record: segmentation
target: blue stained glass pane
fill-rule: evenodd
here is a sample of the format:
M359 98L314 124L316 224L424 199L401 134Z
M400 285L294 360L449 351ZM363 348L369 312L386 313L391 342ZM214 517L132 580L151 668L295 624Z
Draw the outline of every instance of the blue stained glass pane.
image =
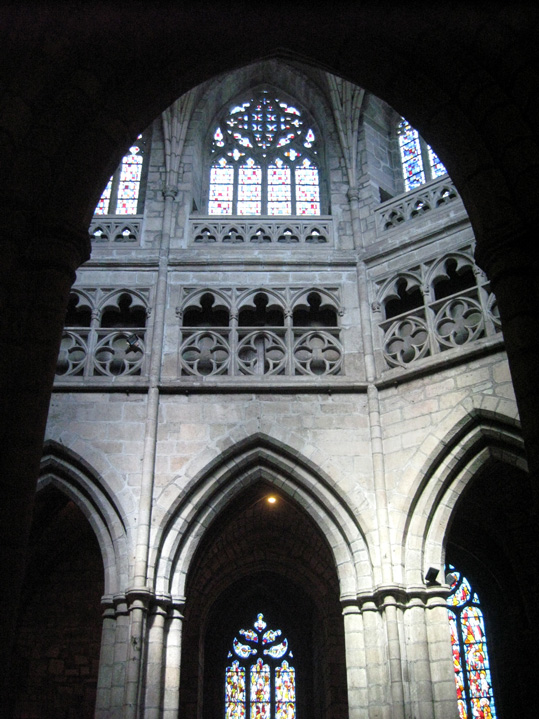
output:
M95 210L95 214L107 214L109 210L110 197L111 197L112 182L113 178L111 177L108 182L106 187L103 192L97 206Z
M447 173L447 171L445 167L431 147L429 146L428 150L429 154L429 160L433 179Z
M419 135L416 130L411 127L407 121L403 119L400 124L398 129L399 141L405 186L407 191L425 183L425 178L421 154Z

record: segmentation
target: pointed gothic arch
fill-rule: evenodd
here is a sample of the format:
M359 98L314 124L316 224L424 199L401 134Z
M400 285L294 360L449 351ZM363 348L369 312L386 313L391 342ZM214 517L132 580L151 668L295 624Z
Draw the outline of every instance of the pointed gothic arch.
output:
M339 574L341 597L355 597L360 589L372 586L370 553L365 532L334 481L307 459L283 443L258 432L228 449L197 474L169 509L163 525L158 528L158 555L152 563L157 567L154 581L157 592L183 596L186 577L192 557L213 517L247 486L264 481L299 504L318 526L329 542Z
M124 588L128 573L127 523L113 497L107 490L97 474L89 464L72 450L52 440L48 440L45 445L40 470L37 491L42 491L49 486L53 486L66 495L79 507L93 529L101 551L105 575L105 594L112 595Z
M467 484L491 461L503 461L526 472L527 466L524 453L523 440L517 425L513 420L491 409L471 407L467 413L462 407L458 412L459 420L453 414L439 431L445 436L425 462L421 471L412 478L411 473L403 481L403 491L408 492L409 502L405 523L402 529L402 555L407 583L421 582L429 567L442 568L444 563L443 551L452 512ZM413 479L412 484L406 482Z
M302 680L298 688L298 712L320 718L346 716L347 710L345 696L342 690L346 683L345 668L344 627L342 613L342 587L334 554L330 542L301 502L299 493L291 494L260 472L242 476L239 491L212 516L192 556L187 573L184 590L180 701L180 710L183 717L212 717L222 713L224 641L247 616L261 612L275 623L286 626L294 647L294 658Z

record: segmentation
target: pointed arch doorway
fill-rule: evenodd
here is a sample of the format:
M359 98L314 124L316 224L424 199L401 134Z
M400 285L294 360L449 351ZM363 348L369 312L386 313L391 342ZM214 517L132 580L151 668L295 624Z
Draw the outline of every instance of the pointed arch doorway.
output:
M343 619L339 596L339 584L333 556L326 539L310 517L296 502L263 480L249 487L234 499L212 522L193 559L187 580L180 697L180 715L192 719L225 718L225 669L230 663L229 650L240 629L250 627L261 612L272 629L280 628L292 648L296 674L297 718L309 716L318 719L341 719L348 715Z

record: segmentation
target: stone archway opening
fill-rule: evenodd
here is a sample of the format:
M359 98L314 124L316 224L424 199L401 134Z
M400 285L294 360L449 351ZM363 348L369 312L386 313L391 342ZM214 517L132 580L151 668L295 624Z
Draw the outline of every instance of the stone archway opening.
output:
M224 712L224 675L229 645L238 629L253 622L261 611L274 628L282 628L293 645L298 677L298 714L323 719L342 717L348 714L344 645L344 628L339 596L339 584L333 557L325 538L305 512L291 499L264 480L248 488L234 499L213 521L195 554L187 580L180 695L180 712L183 717L206 719Z
M537 583L533 578L537 570L537 547L534 536L533 501L529 474L515 466L493 459L485 464L469 483L456 505L452 515L446 547L446 563L453 565L468 578L480 599L484 615L497 713L505 719L526 715L526 709L533 701L536 658L535 595L533 590Z
M101 599L104 589L104 569L100 548L92 527L74 502L55 487L49 486L37 494L30 540L30 550L17 628L17 638L12 666L12 715L14 719L29 717L45 719L62 716L93 719L95 708L102 625Z

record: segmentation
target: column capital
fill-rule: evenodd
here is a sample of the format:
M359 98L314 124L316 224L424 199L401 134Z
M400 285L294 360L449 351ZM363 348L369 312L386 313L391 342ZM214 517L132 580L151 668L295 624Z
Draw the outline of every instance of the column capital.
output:
M174 200L177 196L179 191L177 187L178 186L170 185L165 185L162 189L162 195L164 199L170 198Z

